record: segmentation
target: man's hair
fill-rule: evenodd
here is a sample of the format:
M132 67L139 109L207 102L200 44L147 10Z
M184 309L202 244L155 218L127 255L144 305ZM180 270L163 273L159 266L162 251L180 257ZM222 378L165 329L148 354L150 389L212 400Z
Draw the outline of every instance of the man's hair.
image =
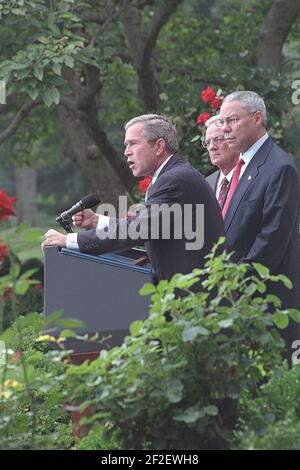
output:
M219 114L217 115L215 115L208 119L205 123L205 127L207 128L211 125L215 123L215 122L219 120L220 116Z
M178 148L177 135L176 127L172 120L166 116L163 116L155 114L147 114L139 116L132 119L125 124L125 132L128 128L137 123L143 123L144 125L143 135L149 142L153 142L160 138L163 138L166 144L167 150L172 153L177 152Z
M258 111L262 113L262 123L264 127L266 127L267 117L266 107L264 102L262 98L255 92L251 91L237 91L230 94L225 97L223 103L227 102L238 101L249 113Z

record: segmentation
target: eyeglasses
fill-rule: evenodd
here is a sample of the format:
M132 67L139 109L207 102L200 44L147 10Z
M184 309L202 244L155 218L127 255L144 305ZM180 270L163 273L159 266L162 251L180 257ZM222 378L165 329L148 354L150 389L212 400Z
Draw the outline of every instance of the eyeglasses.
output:
M222 119L218 119L215 123L216 127L220 128L224 126L225 123L231 127L235 127L240 120L242 118L235 116L230 116L232 117Z
M225 125L224 124L228 125L231 127L235 127L240 120L246 116L229 116L231 117L218 119L215 123L216 127L221 128ZM255 112L249 112L248 115L249 116L255 115L257 111L253 111Z
M202 146L207 149L209 148L211 144L219 146L217 145L219 145L225 141L225 137L220 136L218 137L206 140L202 140Z

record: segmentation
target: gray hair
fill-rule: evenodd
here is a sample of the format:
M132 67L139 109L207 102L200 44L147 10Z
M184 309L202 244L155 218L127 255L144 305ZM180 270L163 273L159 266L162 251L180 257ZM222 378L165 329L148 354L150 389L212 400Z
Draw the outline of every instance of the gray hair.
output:
M207 128L211 125L215 123L215 122L219 120L220 116L219 114L217 115L215 115L208 119L205 123L206 128Z
M266 127L267 117L266 107L264 102L262 98L255 92L251 91L237 91L230 94L225 97L223 103L227 102L238 101L245 109L251 113L258 111L262 113L262 123L264 127Z
M150 142L155 141L160 138L163 138L166 144L166 149L172 153L177 152L178 148L177 135L176 127L172 120L166 116L159 115L155 114L146 114L144 115L138 116L132 119L125 124L125 132L131 126L137 123L143 123L144 125L143 136Z

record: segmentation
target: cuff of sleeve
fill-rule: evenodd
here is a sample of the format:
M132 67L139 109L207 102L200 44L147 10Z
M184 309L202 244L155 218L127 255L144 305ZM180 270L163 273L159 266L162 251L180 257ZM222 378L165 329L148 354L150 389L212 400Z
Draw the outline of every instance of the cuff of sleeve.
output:
M77 240L77 233L70 233L68 234L67 235L66 244L66 248L74 250L79 250L79 246Z
M104 228L109 226L110 217L99 214L98 217L97 229L100 230L104 229Z

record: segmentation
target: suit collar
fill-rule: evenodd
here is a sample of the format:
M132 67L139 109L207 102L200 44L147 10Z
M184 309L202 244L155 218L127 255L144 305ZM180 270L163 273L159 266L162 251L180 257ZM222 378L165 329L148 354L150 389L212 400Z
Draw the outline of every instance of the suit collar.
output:
M178 153L174 153L172 156L165 165L164 165L157 178L158 178L166 171L173 167L177 162L181 160L181 159Z
M251 160L249 164L241 177L228 208L224 221L226 231L229 227L245 193L252 184L259 173L260 167L264 165L274 145L274 143L270 137L263 143L263 144Z
M156 182L160 177L163 174L177 164L181 160L180 156L176 153L175 152L172 156L163 167L159 173L154 183L149 187L149 191L147 195L147 200L148 200L151 194Z

